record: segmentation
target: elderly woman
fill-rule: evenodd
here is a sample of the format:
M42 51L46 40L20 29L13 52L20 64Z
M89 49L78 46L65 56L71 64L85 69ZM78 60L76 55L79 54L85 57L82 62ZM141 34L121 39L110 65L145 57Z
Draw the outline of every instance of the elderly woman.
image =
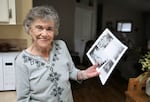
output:
M53 7L43 6L39 6L31 9L27 15L27 16L24 22L24 27L27 33L31 36L32 40L32 44L26 49L24 50L17 56L16 61L16 84L17 98L17 102L73 102L72 94L69 79L78 80L83 80L97 76L99 74L96 70L97 64L90 67L85 70L80 70L76 68L73 62L66 45L64 41L60 40L54 40L54 36L58 35L59 23L59 19L58 15L56 11Z

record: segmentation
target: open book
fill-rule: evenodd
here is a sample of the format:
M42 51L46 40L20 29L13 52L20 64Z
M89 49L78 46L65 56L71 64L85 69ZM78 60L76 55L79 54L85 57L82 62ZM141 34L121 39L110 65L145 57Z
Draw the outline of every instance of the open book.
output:
M101 72L99 76L102 83L102 85L104 85L112 72L114 68L123 55L127 49L128 47L125 45L114 36L111 31L110 31L107 27L94 43L87 53L86 53L92 64L100 63L99 64L99 65L97 69L97 71Z

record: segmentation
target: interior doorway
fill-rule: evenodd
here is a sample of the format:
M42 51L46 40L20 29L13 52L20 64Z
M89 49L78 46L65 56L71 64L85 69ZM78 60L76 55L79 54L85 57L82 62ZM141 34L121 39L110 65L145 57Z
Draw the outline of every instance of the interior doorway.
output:
M93 28L92 30L93 26L92 28L93 18L93 10L92 8L88 8L79 6L76 6L75 9L75 29L74 40L75 48L75 52L78 52L80 59L81 63L82 61L82 60L84 52L86 42L92 39L92 32Z

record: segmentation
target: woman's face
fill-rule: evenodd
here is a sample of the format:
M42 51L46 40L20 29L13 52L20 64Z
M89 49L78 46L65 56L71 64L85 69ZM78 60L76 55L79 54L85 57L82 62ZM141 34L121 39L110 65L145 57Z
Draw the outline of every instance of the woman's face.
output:
M52 21L44 21L40 19L36 19L31 25L29 33L31 35L33 42L33 43L36 47L45 48L50 48L51 45L53 41L54 37L55 30L54 29L54 22Z

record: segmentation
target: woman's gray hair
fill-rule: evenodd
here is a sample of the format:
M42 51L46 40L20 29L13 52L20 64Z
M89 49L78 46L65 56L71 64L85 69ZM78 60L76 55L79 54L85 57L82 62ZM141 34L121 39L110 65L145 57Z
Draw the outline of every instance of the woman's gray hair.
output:
M34 21L34 20L38 18L42 20L47 21L52 20L54 23L55 35L58 35L59 25L60 25L60 21L57 11L51 6L37 6L33 8L32 8L27 15L24 21L24 27L26 32L29 33L29 30L31 25Z

